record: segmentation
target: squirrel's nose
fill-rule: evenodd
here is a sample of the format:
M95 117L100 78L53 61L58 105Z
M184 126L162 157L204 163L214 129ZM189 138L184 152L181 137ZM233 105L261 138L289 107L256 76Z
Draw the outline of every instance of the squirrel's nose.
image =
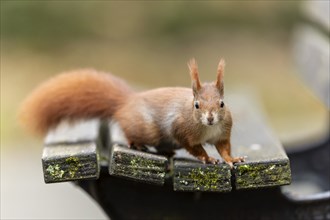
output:
M209 123L212 123L214 119L212 115L211 117L208 117L207 119Z

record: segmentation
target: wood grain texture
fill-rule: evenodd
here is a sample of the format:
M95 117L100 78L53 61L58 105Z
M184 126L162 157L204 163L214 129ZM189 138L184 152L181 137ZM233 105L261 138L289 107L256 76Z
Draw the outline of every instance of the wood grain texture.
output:
M57 145L45 146L43 151L42 162L44 175L44 179L46 183L51 183L58 182L79 180L86 179L98 179L100 170L97 148L97 144L94 142L83 142L85 143L67 144L63 145L61 144Z
M99 136L100 126L101 125L100 121L95 119L96 120L89 120L70 123L66 121L62 121L58 126L50 131L49 132L45 139L45 144L42 156L42 163L45 183L49 183L78 180L87 179L97 179L99 176L100 168L99 151L101 143Z
M246 156L246 161L243 163L239 163L235 164L233 172L234 178L234 184L237 189L259 188L266 187L290 184L291 180L291 174L289 160L279 140L277 139L268 125L266 119L261 110L262 109L253 98L246 99L241 97L231 97L231 103L232 111L235 118L235 121L232 133L232 152L233 156Z
M176 191L191 191L214 192L228 192L232 190L231 183L231 173L229 165L225 164L219 164L215 165L211 164L204 164L198 161L185 159L175 159L174 164L173 189Z
M163 185L165 181L165 175L167 171L167 167L168 161L166 157L149 153L139 151L131 149L125 146L121 146L115 143L112 147L109 158L109 171L110 175L126 178L136 181L152 184Z

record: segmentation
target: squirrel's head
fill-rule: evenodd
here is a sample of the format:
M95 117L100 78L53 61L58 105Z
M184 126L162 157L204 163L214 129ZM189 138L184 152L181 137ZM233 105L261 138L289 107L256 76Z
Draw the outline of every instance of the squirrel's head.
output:
M224 92L224 86L223 79L225 62L222 58L218 64L217 75L216 80L211 83L203 83L202 85L199 79L198 67L194 58L187 63L189 68L192 81L192 88L194 99L192 104L193 112L193 116L194 120L203 124L203 125L210 126L218 124L224 117L225 113Z

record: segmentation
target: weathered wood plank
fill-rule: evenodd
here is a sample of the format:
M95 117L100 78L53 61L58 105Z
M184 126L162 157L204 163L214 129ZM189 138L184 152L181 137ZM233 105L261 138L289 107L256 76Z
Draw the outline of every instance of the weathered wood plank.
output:
M290 184L291 180L291 173L289 164L288 160L279 160L277 161L272 161L257 163L250 162L239 164L236 168L235 175L236 179L235 183L236 189L259 188L284 185Z
M43 151L42 160L44 176L45 183L49 183L78 180L98 178L100 170L97 151L97 144L94 142L83 142L75 144L60 144L56 145L46 146Z
M82 121L74 123L69 123L65 121L61 122L56 128L50 131L45 139L45 144L42 156L42 162L45 182L49 183L87 179L95 179L99 177L100 167L98 150L101 142L99 138L100 121L95 119L95 120Z
M166 157L149 153L134 150L122 145L114 144L110 152L109 160L109 171L110 175L122 177L141 182L160 185L164 184L168 161Z
M89 120L81 120L73 122L69 122L65 120L61 122L53 129L48 132L44 142L45 145L49 145L61 143L65 144L66 143L73 143L89 141L98 141L100 132L101 121L97 119L93 119Z
M234 182L236 189L258 188L290 184L291 180L291 174L289 160L282 146L277 138L273 134L267 125L266 120L260 110L261 108L253 99L249 99L238 97L230 97L229 100L233 115L234 115L234 126L232 132L232 152L233 156L247 156L245 163L239 163L235 164L233 172L234 176Z
M231 181L231 173L229 165L225 164L219 164L215 165L211 164L204 164L198 161L191 159L184 159L175 159L174 162L173 187L175 191L192 191L215 192L228 192L232 190Z

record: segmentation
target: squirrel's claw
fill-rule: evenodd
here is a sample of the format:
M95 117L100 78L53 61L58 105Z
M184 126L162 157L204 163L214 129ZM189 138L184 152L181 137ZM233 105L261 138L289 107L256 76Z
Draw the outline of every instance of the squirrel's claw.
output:
M228 161L224 161L230 166L231 170L233 168L233 164L236 163L244 162L247 157L248 156L242 156L244 157L239 157L233 158Z
M219 164L220 161L212 157L198 156L200 157L196 157L202 162L204 163L202 164L207 164L205 163L212 164Z
M233 162L227 162L225 163L229 165L232 170L233 166Z
M207 163L215 164L219 164L219 160L216 159L212 157L208 157L207 159Z

